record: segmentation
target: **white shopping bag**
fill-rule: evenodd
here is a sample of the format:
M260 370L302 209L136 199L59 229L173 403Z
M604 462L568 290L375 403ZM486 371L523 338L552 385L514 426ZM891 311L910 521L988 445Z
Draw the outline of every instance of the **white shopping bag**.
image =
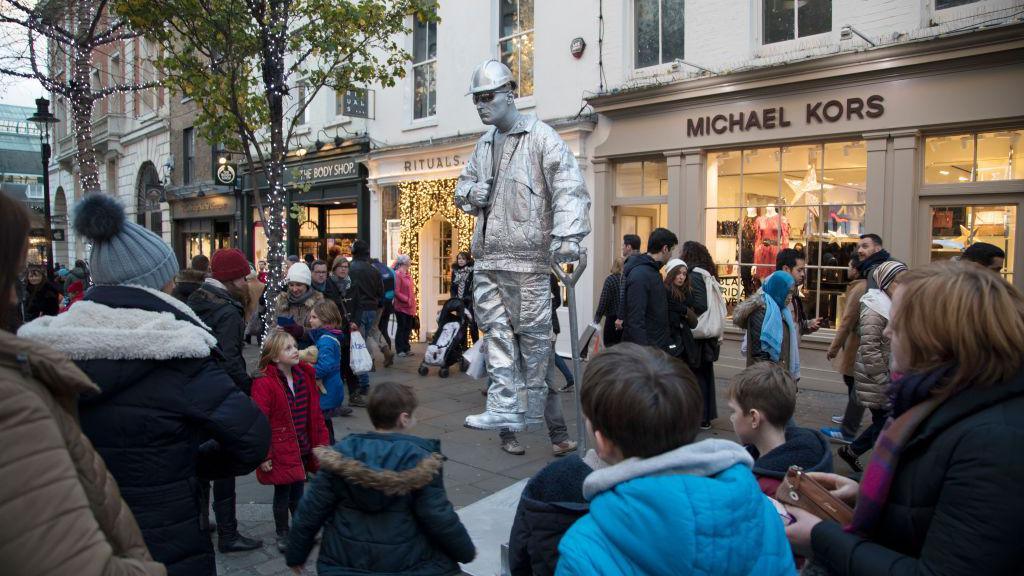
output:
M486 349L485 342L482 337L462 356L469 364L466 374L475 379L482 379L487 376L485 355Z
M353 330L350 335L350 366L354 374L358 375L367 373L371 371L373 366L373 360L368 350L364 339L360 332Z

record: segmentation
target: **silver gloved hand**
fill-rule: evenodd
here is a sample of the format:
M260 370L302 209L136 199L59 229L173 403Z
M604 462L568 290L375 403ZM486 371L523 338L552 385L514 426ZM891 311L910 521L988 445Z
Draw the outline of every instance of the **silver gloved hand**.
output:
M553 259L557 263L564 263L575 262L580 259L580 246L578 241L572 240L555 239L552 244Z
M470 204L478 208L486 208L490 203L491 183L491 179L489 179L485 182L481 182L474 185L468 197L468 200Z

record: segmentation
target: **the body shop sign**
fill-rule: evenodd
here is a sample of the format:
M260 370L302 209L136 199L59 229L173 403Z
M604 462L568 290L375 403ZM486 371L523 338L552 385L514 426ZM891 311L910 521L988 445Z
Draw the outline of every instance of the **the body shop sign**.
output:
M329 181L351 179L359 177L358 166L354 159L330 159L322 161L308 163L290 167L285 170L284 184L301 183L306 183L314 185Z

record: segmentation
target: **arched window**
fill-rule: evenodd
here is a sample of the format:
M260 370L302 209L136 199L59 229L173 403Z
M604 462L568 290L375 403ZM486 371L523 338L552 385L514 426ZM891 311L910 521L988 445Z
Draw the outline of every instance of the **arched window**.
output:
M140 168L136 187L137 201L137 223L149 229L158 235L162 235L162 216L160 204L164 197L164 189L158 172L152 162L145 162Z

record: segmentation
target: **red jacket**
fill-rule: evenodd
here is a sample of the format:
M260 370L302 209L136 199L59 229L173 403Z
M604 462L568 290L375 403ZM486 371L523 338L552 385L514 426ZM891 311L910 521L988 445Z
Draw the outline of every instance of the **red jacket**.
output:
M272 464L272 470L268 473L257 467L257 480L263 484L288 484L305 480L307 469L303 463L285 388L287 384L278 377L278 370L268 366L266 373L253 381L252 390L252 399L269 420L271 431L271 445L267 458ZM315 383L315 371L309 364L301 362L293 368L293 373L301 372L307 387L308 400L307 433L312 447L330 444L323 414L319 407L319 392ZM309 460L308 472L315 472L318 464L312 456Z
M75 303L83 299L84 295L84 286L81 280L76 280L66 288L66 300L62 300L58 313L62 313L66 311Z
M415 291L413 285L412 279L407 269L403 270L396 270L396 282L394 308L397 311L415 317L417 309Z

